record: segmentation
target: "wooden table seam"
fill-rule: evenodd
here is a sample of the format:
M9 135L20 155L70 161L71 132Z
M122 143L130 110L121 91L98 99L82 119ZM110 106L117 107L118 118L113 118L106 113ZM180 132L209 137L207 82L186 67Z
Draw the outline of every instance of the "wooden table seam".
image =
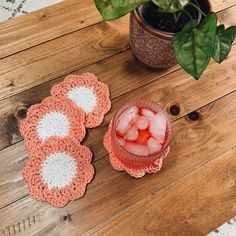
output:
M236 92L236 90L235 90L223 96L203 106L197 109L198 110L199 110L210 105L210 104L214 104L215 102L220 100ZM26 197L30 195L28 194L2 207L0 207L0 210L5 208L19 201L20 200L24 199ZM97 162L97 161L101 161L101 159L106 158L108 158L109 154L107 152L106 154L98 158L92 162L93 164ZM173 124L181 119L183 119L187 117L189 113L171 122L173 123ZM234 145L225 151L223 152L218 155L217 156L217 157L222 155L232 149L236 147ZM214 158L210 160L202 165L199 164L201 163L197 164L200 165L199 168L204 165L205 165L210 162L216 159ZM158 190L159 192L162 189L166 187L165 185L164 187ZM186 175L179 177L178 180L185 176ZM19 141L22 142L24 141ZM13 145L15 145L14 143ZM191 171L190 173L192 173ZM175 181L177 181L176 179ZM27 159L27 156L26 157Z
M170 187L173 186L181 181L182 181L182 179L186 178L192 174L193 174L201 170L206 167L212 163L217 161L222 158L223 155L232 150L232 151L236 149L236 145L234 145L234 146L230 148L218 155L213 159L208 162L207 162L190 172L180 177L168 185L167 185L160 189L159 189L151 194L153 195ZM117 218L123 214L124 213L129 211L129 210L134 208L142 202L146 202L144 201L148 199L152 196L148 196L136 202L132 205L128 207L122 211L116 213L111 216L110 216L105 220L98 224L92 228L86 231L82 232L82 234L88 235L91 233L95 233L112 220ZM99 225L101 225L101 227L96 227ZM96 231L93 231L94 230Z
M91 27L93 27L98 24L102 22L102 21L102 20L95 23L89 25L79 29L72 31L69 32L56 37L48 40L29 47L18 51L14 53L1 57L0 55L0 60L2 60L15 55L31 49L37 46L39 46L52 41L58 39L59 39L70 34L75 33L88 28ZM91 64L88 64L88 66L91 65ZM92 64L97 63L95 62L93 63ZM83 68L82 66L81 68Z

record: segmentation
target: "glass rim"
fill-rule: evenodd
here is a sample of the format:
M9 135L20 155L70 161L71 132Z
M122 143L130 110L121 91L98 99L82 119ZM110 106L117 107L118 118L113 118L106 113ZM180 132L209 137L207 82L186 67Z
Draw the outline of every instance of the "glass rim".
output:
M161 158L160 154L164 153L164 152L169 145L171 141L172 133L172 124L170 118L168 114L165 110L161 108L159 104L155 103L152 101L144 99L132 99L118 110L116 112L112 121L112 128L111 130L112 134L112 138L116 145L120 149L119 151L130 159L138 158L139 160L144 161L149 161L148 158L150 158L156 160L160 158ZM167 128L166 132L168 132L168 137L160 151L159 151L147 156L141 156L133 154L129 152L123 147L119 144L118 139L114 138L116 137L115 127L116 123L115 124L116 121L123 112L127 109L132 106L140 106L140 103L143 108L148 108L152 110L154 113L161 112L166 115L167 121Z

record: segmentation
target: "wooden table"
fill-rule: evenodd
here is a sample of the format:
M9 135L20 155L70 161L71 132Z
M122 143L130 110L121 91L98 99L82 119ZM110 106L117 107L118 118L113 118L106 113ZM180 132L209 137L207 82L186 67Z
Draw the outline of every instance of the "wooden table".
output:
M116 21L102 22L92 0L68 0L64 2L30 14L0 23L0 120L1 124L0 135L0 235L51 235L73 236L78 235L172 235L182 236L204 235L236 215L236 74L236 45L232 46L232 51L226 61L219 65L212 61L199 82L193 79L177 66L165 71L151 71L137 64L129 49L128 15ZM106 117L102 125L98 128L90 130L86 143L93 151L96 174L83 199L70 203L64 208L56 209L47 204L29 198L27 187L22 178L22 170L28 159L19 133L19 126L29 106L40 101L47 96L52 85L61 81L69 74L79 74L86 71L93 72L110 87L112 100L112 109ZM112 169L102 142L108 124L117 109L132 98L149 98L160 104L169 112L171 105L180 107L180 115L171 115L174 131L170 154L164 163L162 171L137 180L122 172L118 172ZM236 25L236 0L212 0L213 10L218 12L219 21L227 25ZM198 113L199 119L192 119Z

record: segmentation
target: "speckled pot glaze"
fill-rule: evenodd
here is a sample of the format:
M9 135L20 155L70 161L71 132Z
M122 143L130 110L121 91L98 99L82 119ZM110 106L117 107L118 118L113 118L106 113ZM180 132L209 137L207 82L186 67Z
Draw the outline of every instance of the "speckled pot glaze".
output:
M131 12L130 17L130 44L131 50L134 55L138 61L147 66L154 69L166 69L176 65L176 62L172 44L172 40L174 35L173 33L166 33L158 30L149 25L144 19L140 17L142 6ZM210 3L206 0L198 0L202 10L206 13L211 12L211 7Z

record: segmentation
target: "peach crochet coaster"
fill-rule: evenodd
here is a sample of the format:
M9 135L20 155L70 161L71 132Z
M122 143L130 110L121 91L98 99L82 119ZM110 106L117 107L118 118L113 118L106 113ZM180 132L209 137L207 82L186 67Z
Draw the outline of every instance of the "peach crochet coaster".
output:
M64 81L60 83L53 86L51 90L51 95L55 97L62 98L66 98L70 100L74 103L77 108L81 108L86 114L85 119L85 127L92 128L97 126L101 124L104 118L104 115L109 111L111 107L111 103L109 98L110 94L109 93L109 89L107 85L103 83L98 81L97 77L91 73L85 73L79 76L73 75L67 76Z
M112 121L111 121L107 132L104 137L104 146L107 151L108 151L109 155L110 162L113 168L118 171L125 171L129 174L134 177L139 178L143 177L145 174L146 173L154 173L158 172L161 168L162 166L163 160L168 154L170 149L169 146L163 154L163 156L154 162L149 166L144 168L140 168L128 166L120 161L112 150L111 139L111 127Z
M24 170L23 176L29 187L31 196L35 199L48 202L55 207L62 207L69 201L82 197L85 191L87 183L90 182L94 174L94 170L91 163L92 155L91 151L86 147L80 144L86 133L86 127L92 128L102 123L104 116L110 109L111 105L108 86L98 81L95 75L90 73L85 73L80 76L73 75L69 76L62 82L53 86L51 93L53 95L46 98L39 104L34 105L28 110L26 119L22 123L20 130L21 134L25 141L25 146L29 153L29 161Z
M61 139L53 138L48 138L41 148L34 149L30 156L29 160L23 172L23 176L29 187L30 195L37 200L45 201L56 207L61 207L68 203L71 200L77 199L83 196L85 192L87 184L92 180L94 173L94 169L91 163L92 157L91 151L85 146L83 146L68 138Z
M48 138L53 137L63 138L68 137L75 139L79 142L85 137L86 131L84 125L85 119L85 115L83 111L74 107L73 103L66 99L58 99L51 97L47 97L39 104L31 106L27 112L27 116L23 122L20 128L21 134L25 141L26 148L29 152L36 147L43 144Z

